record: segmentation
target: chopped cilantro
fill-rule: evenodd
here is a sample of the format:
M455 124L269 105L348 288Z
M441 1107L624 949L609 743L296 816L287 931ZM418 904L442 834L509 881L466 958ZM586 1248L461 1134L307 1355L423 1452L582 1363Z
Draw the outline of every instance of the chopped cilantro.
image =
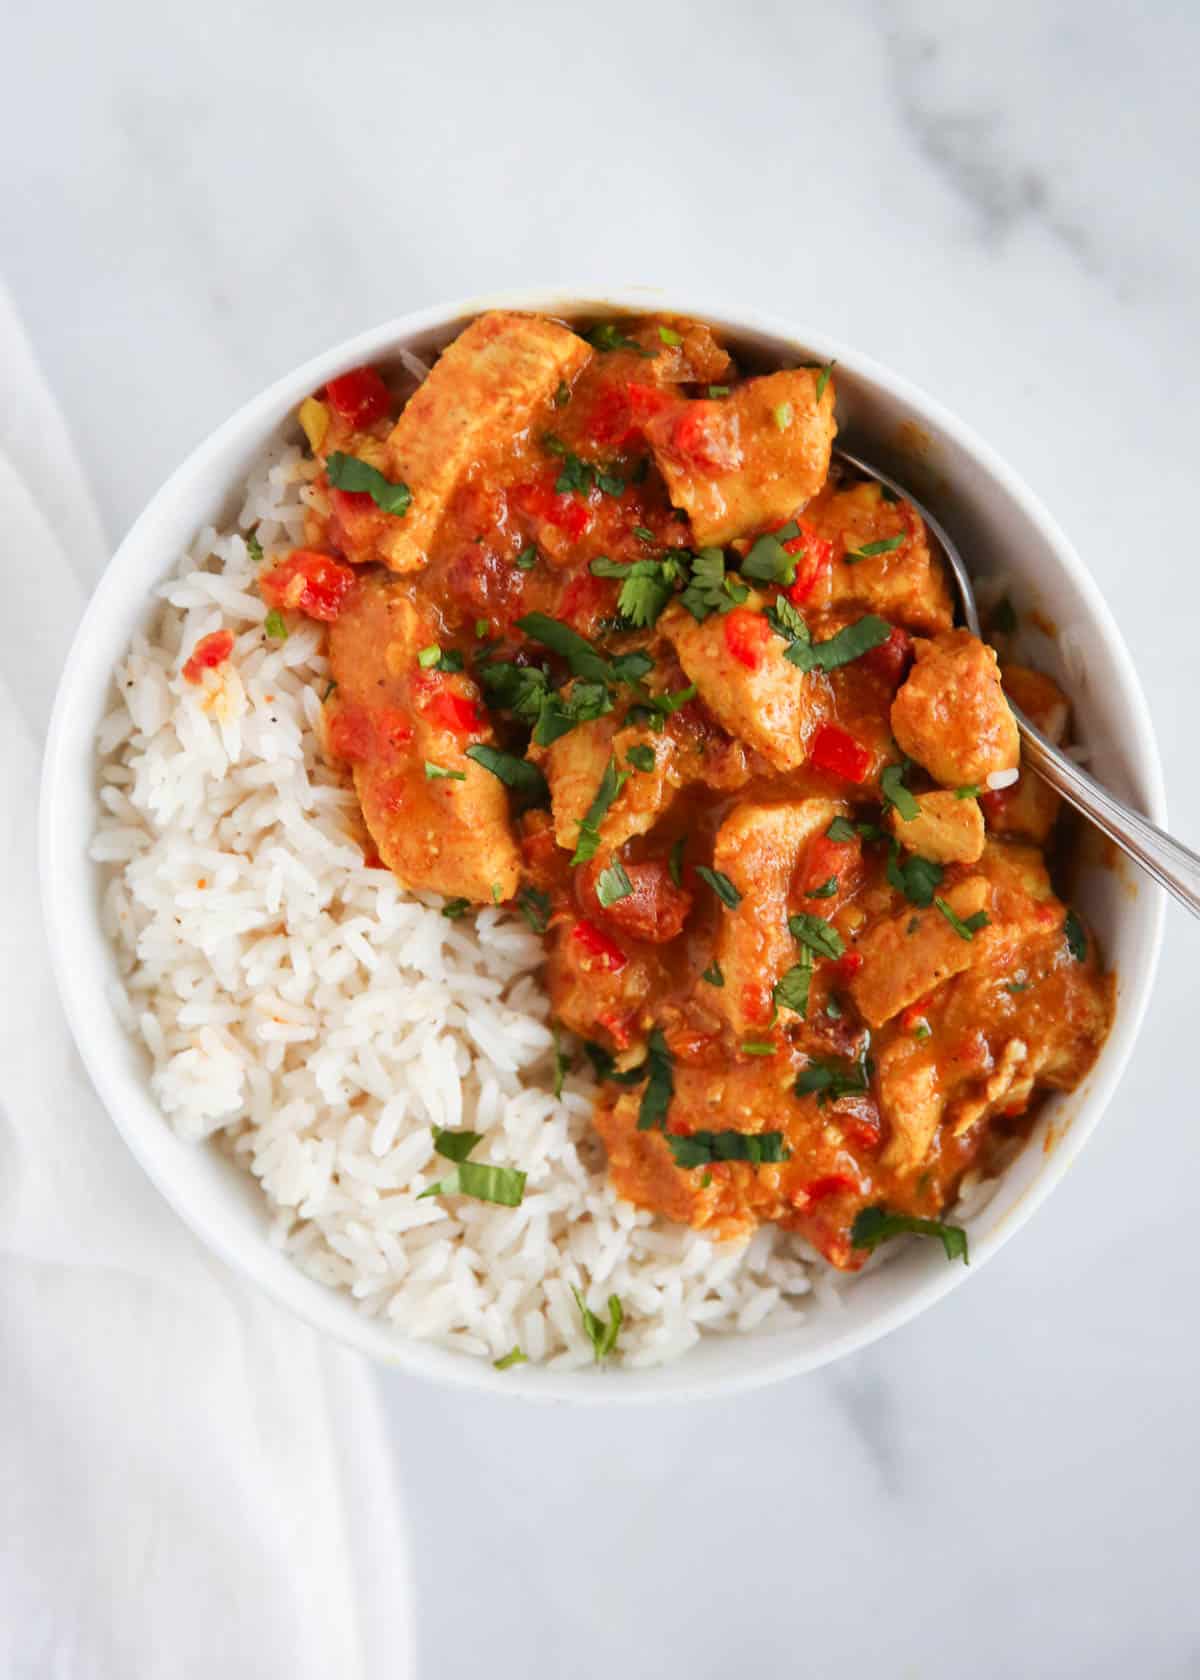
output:
M353 493L366 493L382 511L401 518L406 514L412 502L412 494L407 484L399 481L390 481L378 470L359 458L334 451L326 459L326 471L330 484L339 489Z
M481 765L510 788L534 804L545 802L549 796L549 789L544 776L538 767L524 759L483 743L466 747L466 756Z
M869 558L892 552L901 547L906 540L906 535L902 533L873 541L852 549L847 549L843 556L844 561L849 565L865 558Z
M701 980L717 989L722 989L725 984L724 976L719 964L714 960L701 974Z
M946 900L936 895L933 902L961 939L968 941L973 940L975 933L988 926L990 920L986 912L981 909L965 919L960 918Z
M264 555L263 547L255 529L246 535L244 539L249 556L252 562L257 565L262 562Z
M646 358L653 358L656 352L646 349L634 339L624 334L612 323L603 323L589 329L583 336L594 348L606 352L617 350L631 350Z
M1074 960L1081 963L1085 961L1087 956L1087 935L1079 918L1073 909L1069 909L1064 922L1064 932L1068 948Z
M499 1371L503 1371L524 1363L528 1362L528 1357L522 1350L519 1345L514 1345L512 1349L505 1355L493 1361L493 1368Z
M270 638L281 642L287 639L289 633L286 622L281 612L277 609L272 609L266 616L264 623L265 634Z
M636 1067L621 1072L617 1071L615 1061L610 1052L594 1042L584 1041L584 1050L598 1079L628 1087L637 1085L648 1076L650 1069L649 1058Z
M754 1056L773 1056L776 1051L776 1045L770 1041L749 1040L742 1042L739 1048L743 1054Z
M888 882L912 903L921 907L928 907L933 901L934 893L941 883L944 871L940 864L915 854L903 855L897 842L891 841L886 869Z
M466 1159L478 1143L482 1141L483 1134L468 1130L460 1131L433 1127L434 1150L444 1158L459 1164Z
M682 868L684 855L686 847L686 836L681 836L673 843L669 856L669 872L672 880L676 887L682 887Z
M710 384L707 388L707 393L710 399L715 399L725 397L730 394L730 386L715 384Z
M575 851L571 859L572 866L588 861L594 856L599 844L599 828L612 804L619 794L630 773L617 770L615 759L610 756L588 811L580 822Z
M531 570L537 562L539 555L536 545L528 545L515 557L514 564L519 570L526 571Z
M773 998L778 1008L785 1008L795 1013L803 1020L807 1017L809 1002L813 963L812 952L806 947L802 952L800 961L789 969L773 987Z
M548 928L551 909L551 899L548 895L530 886L524 886L519 891L515 901L518 909L534 932L544 934Z
M592 1346L596 1363L600 1363L615 1350L623 1319L621 1303L617 1294L610 1294L607 1301L608 1323L603 1322L588 1306L581 1291L572 1284L572 1290L579 1309L584 1330Z
M447 900L441 909L441 914L448 919L453 920L459 919L471 909L471 901L461 897Z
M672 1059L661 1030L656 1028L650 1033L646 1065L647 1084L640 1103L637 1130L642 1131L661 1128L674 1094L674 1083Z
M839 933L823 918L807 913L800 913L788 916L788 928L794 938L814 955L836 959L845 953L845 944Z
M815 388L815 403L820 403L827 387L834 367L836 363L836 358L821 369Z
M426 779L433 780L443 779L466 780L466 773L460 770L449 770L425 759L424 764L424 771Z
M880 779L881 793L884 804L894 806L902 820L910 821L920 816L920 807L917 800L904 784L904 777L908 768L908 760L901 764L887 766L883 771Z
M665 345L672 347L682 345L683 341L682 335L671 327L660 325L657 330L660 341Z
M553 399L554 406L561 408L570 402L572 393L565 380L561 380L556 390Z
M667 1135L667 1141L676 1165L686 1170L723 1161L740 1161L755 1165L780 1163L791 1158L781 1132L746 1133L734 1130L714 1131L700 1130L686 1136Z
M838 880L836 875L829 878L819 886L808 890L803 896L810 898L822 899L834 896L837 890Z
M791 426L793 418L793 406L789 401L775 405L772 411L775 426L781 432L785 431Z
M654 749L647 745L638 744L627 749L626 762L636 770L644 772L652 771L655 767L656 761Z
M816 1094L819 1107L824 1107L827 1102L836 1102L845 1096L865 1093L870 1087L870 1066L865 1055L860 1061L852 1063L814 1059L799 1073L793 1088L797 1096Z
M416 1199L425 1199L432 1196L461 1194L489 1203L511 1207L519 1206L523 1198L527 1173L516 1169L496 1166L463 1160L447 1177L422 1191Z
M825 832L827 838L839 843L848 843L856 838L856 826L844 816L839 815L832 820Z
M701 549L692 559L690 581L680 597L681 604L700 623L714 612L725 614L737 603L746 599L748 592L745 587L726 577L724 553L715 546Z
M969 1265L967 1233L964 1229L935 1220L888 1212L883 1205L863 1208L856 1217L851 1228L850 1239L853 1247L871 1252L881 1243L899 1234L914 1234L935 1237L942 1242L948 1260L960 1259Z
M629 877L620 861L616 859L599 874L596 884L596 892L599 903L606 908L631 894L633 890Z
M722 872L698 865L696 872L710 887L725 906L730 909L736 909L741 901L741 894L727 875Z

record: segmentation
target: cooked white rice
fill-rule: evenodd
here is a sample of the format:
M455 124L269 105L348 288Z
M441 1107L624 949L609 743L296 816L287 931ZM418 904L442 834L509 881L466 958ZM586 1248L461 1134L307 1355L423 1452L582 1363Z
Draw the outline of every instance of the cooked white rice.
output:
M592 1361L572 1286L600 1313L615 1292L626 1314L618 1354L629 1365L652 1365L680 1355L703 1334L794 1327L826 1269L799 1240L766 1226L747 1242L725 1245L636 1209L613 1194L589 1117L595 1087L578 1064L557 1100L547 1001L538 982L541 943L516 916L494 908L456 922L442 916L439 899L404 892L387 872L365 867L354 833L356 798L321 750L322 697L328 681L319 628L297 620L283 644L266 638L254 564L242 535L206 529L161 591L162 607L115 672L116 704L100 730L103 814L91 852L112 870L104 904L108 930L119 948L124 984L117 1007L151 1056L154 1092L182 1136L228 1149L261 1183L274 1237L310 1275L351 1295L402 1334L493 1360L518 1344L530 1359L564 1367ZM302 540L302 503L313 468L295 447L279 447L252 478L238 524L271 551ZM416 1199L451 1168L433 1150L433 1126L468 1127L484 1134L472 1158L528 1172L523 1205L511 1210L459 1197ZM222 627L236 636L232 659L195 687L179 673L198 638Z

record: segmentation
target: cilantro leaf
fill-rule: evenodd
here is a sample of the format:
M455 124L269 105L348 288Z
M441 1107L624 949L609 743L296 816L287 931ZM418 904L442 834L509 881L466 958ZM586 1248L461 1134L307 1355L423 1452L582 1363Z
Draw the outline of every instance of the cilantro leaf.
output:
M466 773L460 770L449 770L425 759L424 764L424 773L427 780L451 779L462 781L466 781Z
M712 612L727 613L739 601L745 599L748 592L744 586L734 584L726 575L724 554L720 548L709 547L700 550L692 559L690 581L680 597L681 604L699 622L703 622Z
M660 341L665 345L673 347L683 345L683 336L670 326L659 325L657 330Z
M853 549L847 549L842 557L847 564L852 564L864 558L870 558L894 551L902 546L906 540L906 535L902 533L893 536L872 541Z
M524 886L519 891L515 901L518 909L534 932L543 934L547 931L552 904L550 896L531 886Z
M599 874L596 884L596 892L599 903L606 908L631 894L633 890L632 884L621 862L615 858L612 863Z
M855 825L846 817L839 815L832 820L825 832L827 838L839 843L847 843L854 840L857 836Z
M827 1102L836 1102L845 1096L865 1093L870 1087L870 1066L865 1055L856 1064L829 1060L813 1059L798 1075L793 1088L797 1096L816 1094L819 1107L824 1107Z
M593 327L582 335L595 348L604 352L619 350L631 350L643 357L652 360L656 353L643 347L638 341L622 333L614 323L602 323Z
M961 1259L964 1264L969 1264L968 1239L966 1231L961 1227L946 1224L941 1221L888 1212L882 1204L860 1210L851 1227L850 1238L853 1247L871 1252L881 1243L901 1234L915 1234L935 1237L942 1242L948 1260Z
M661 1129L674 1094L674 1083L672 1058L661 1030L656 1027L649 1036L646 1069L648 1075L646 1089L641 1100L637 1125L639 1131Z
M460 897L447 900L442 907L441 912L442 916L450 920L457 920L467 913L471 908L471 901Z
M718 989L724 988L725 983L724 976L719 964L715 960L701 974L701 980Z
M649 772L655 770L656 760L654 749L647 745L638 744L627 749L626 762L638 771Z
M1074 960L1081 963L1087 959L1087 936L1079 917L1073 909L1069 909L1064 922L1064 932L1069 951Z
M941 883L944 871L940 864L915 854L903 855L897 841L890 842L886 871L888 882L905 896L908 901L920 907L928 907L933 901L934 893Z
M720 1161L741 1161L754 1165L780 1163L791 1158L781 1132L746 1133L734 1130L713 1131L701 1130L686 1136L667 1135L667 1142L677 1167L690 1169Z
M612 677L611 665L591 642L562 622L540 612L535 612L526 615L516 621L516 626L532 640L538 642L563 658L574 675L593 681L606 682Z
M519 1170L463 1160L447 1177L422 1191L416 1199L425 1199L432 1196L462 1194L485 1202L511 1207L519 1206L523 1198L527 1173Z
M839 933L823 918L807 913L800 913L788 916L788 928L794 938L815 955L838 959L845 953L845 944Z
M838 879L836 875L827 879L824 883L805 892L804 897L822 899L832 897L837 893Z
M818 405L823 396L832 373L833 368L836 364L836 358L821 369L815 388L815 400Z
M686 836L681 836L673 843L669 856L669 872L675 887L682 887L682 869L684 856L686 848Z
M810 642L806 626L804 634L793 640L784 657L803 671L818 669L828 671L844 666L887 641L891 634L892 626L878 615L869 614L840 630L833 636L821 642Z
M522 1350L519 1345L515 1346L505 1355L493 1361L493 1368L500 1372L518 1365L528 1362L528 1357Z
M264 551L256 528L245 536L244 541L251 561L256 565L261 564L264 556Z
M946 900L936 895L933 902L958 935L965 941L972 941L976 932L988 926L991 920L985 911L981 910L964 919L960 918Z
M545 802L549 797L549 789L544 776L538 767L524 759L483 743L466 747L466 756L481 765L515 792L534 804Z
M627 1087L635 1086L648 1076L650 1069L650 1062L648 1058L636 1067L621 1072L616 1069L615 1060L609 1051L591 1041L585 1041L583 1048L591 1063L598 1079Z
M339 489L353 493L366 493L382 511L403 518L412 503L412 494L407 484L399 481L390 481L378 470L359 458L335 451L327 457L325 465L330 484Z
M728 876L722 872L703 866L697 866L696 872L714 892L724 905L732 910L739 906L742 896Z
M264 623L264 632L270 638L281 642L287 640L289 632L286 621L279 609L272 609L266 616Z
M592 1346L596 1363L600 1363L615 1350L623 1319L621 1302L616 1294L610 1294L607 1303L609 1317L606 1325L588 1306L582 1293L575 1285L571 1287L579 1309L584 1330Z
M780 539L781 533L765 533L757 538L739 567L743 577L789 586L796 580L796 558L788 553Z
M802 952L800 961L789 969L774 986L772 996L777 1007L787 1009L797 1014L801 1019L806 1019L808 1010L813 964L812 952L806 948Z
M908 760L901 764L887 766L882 773L880 780L881 792L884 804L894 806L902 820L910 821L920 816L920 807L917 800L904 784L904 777L908 768Z
M570 861L573 866L591 860L599 846L599 827L628 777L628 772L618 771L614 757L610 756L588 811L580 822L575 851Z
M435 1151L444 1158L460 1164L482 1140L483 1134L472 1131L454 1131L447 1128L434 1127L433 1134Z

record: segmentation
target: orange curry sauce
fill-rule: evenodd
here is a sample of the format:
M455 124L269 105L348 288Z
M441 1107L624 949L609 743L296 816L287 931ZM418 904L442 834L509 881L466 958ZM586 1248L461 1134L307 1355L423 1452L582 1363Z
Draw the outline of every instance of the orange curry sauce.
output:
M656 316L577 332L546 318L492 312L469 325L407 400L370 368L343 375L303 404L300 418L320 465L304 549L271 559L260 584L271 607L327 622L334 684L325 704L328 750L350 766L375 855L407 887L444 893L451 915L490 902L515 906L546 936L546 983L557 1019L586 1041L602 1082L595 1118L617 1190L633 1202L726 1238L768 1219L802 1233L837 1266L856 1269L878 1236L944 1211L968 1167L992 1168L1025 1132L1041 1090L1073 1088L1093 1061L1110 1023L1111 991L1090 937L1054 894L1046 866L1057 804L1045 786L1016 774L1019 747L992 650L954 627L949 588L914 508L831 470L835 383L829 368L802 367L744 380L705 324ZM1068 704L1048 678L1013 666L1004 680L1043 727L1065 735Z

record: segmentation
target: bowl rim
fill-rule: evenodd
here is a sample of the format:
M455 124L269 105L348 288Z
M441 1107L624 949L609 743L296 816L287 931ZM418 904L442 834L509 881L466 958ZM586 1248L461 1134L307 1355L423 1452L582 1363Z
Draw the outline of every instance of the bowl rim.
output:
M654 1378L663 1371L686 1372L686 1363L601 1375L531 1366L498 1373L489 1362L406 1337L359 1311L346 1295L308 1278L303 1300L288 1297L253 1257L259 1245L237 1242L188 1201L187 1187L162 1167L144 1134L145 1124L170 1125L147 1090L148 1122L124 1108L115 1067L115 1047L126 1033L111 1007L99 1010L70 954L79 929L68 917L68 896L49 890L63 869L94 873L86 848L65 834L55 813L70 783L69 750L81 723L95 716L80 659L93 627L122 596L122 578L149 527L239 439L263 447L285 410L341 369L369 361L494 307L574 316L658 312L694 316L725 329L793 343L839 365L945 433L1018 505L1056 556L1118 670L1122 718L1139 761L1147 815L1161 826L1167 818L1163 771L1148 707L1134 664L1104 595L1064 532L1034 491L973 428L909 379L842 341L775 313L654 287L576 287L561 285L507 290L422 307L351 335L317 353L252 396L196 445L153 495L115 550L89 598L60 675L44 754L38 813L38 857L43 913L57 988L80 1056L113 1124L152 1182L189 1228L224 1262L302 1320L385 1364L456 1387L551 1403L631 1404L702 1399L746 1391L821 1368L890 1334L965 1282L1017 1233L1060 1182L1096 1128L1132 1054L1154 984L1163 938L1166 896L1147 879L1138 894L1146 934L1144 958L1080 1106L1036 1179L993 1231L973 1245L971 1270L950 1266L919 1281L909 1293L863 1325L834 1333L813 1348L779 1346L776 1358L713 1375L675 1375L668 1386L655 1389ZM258 1244L270 1245L265 1227Z

